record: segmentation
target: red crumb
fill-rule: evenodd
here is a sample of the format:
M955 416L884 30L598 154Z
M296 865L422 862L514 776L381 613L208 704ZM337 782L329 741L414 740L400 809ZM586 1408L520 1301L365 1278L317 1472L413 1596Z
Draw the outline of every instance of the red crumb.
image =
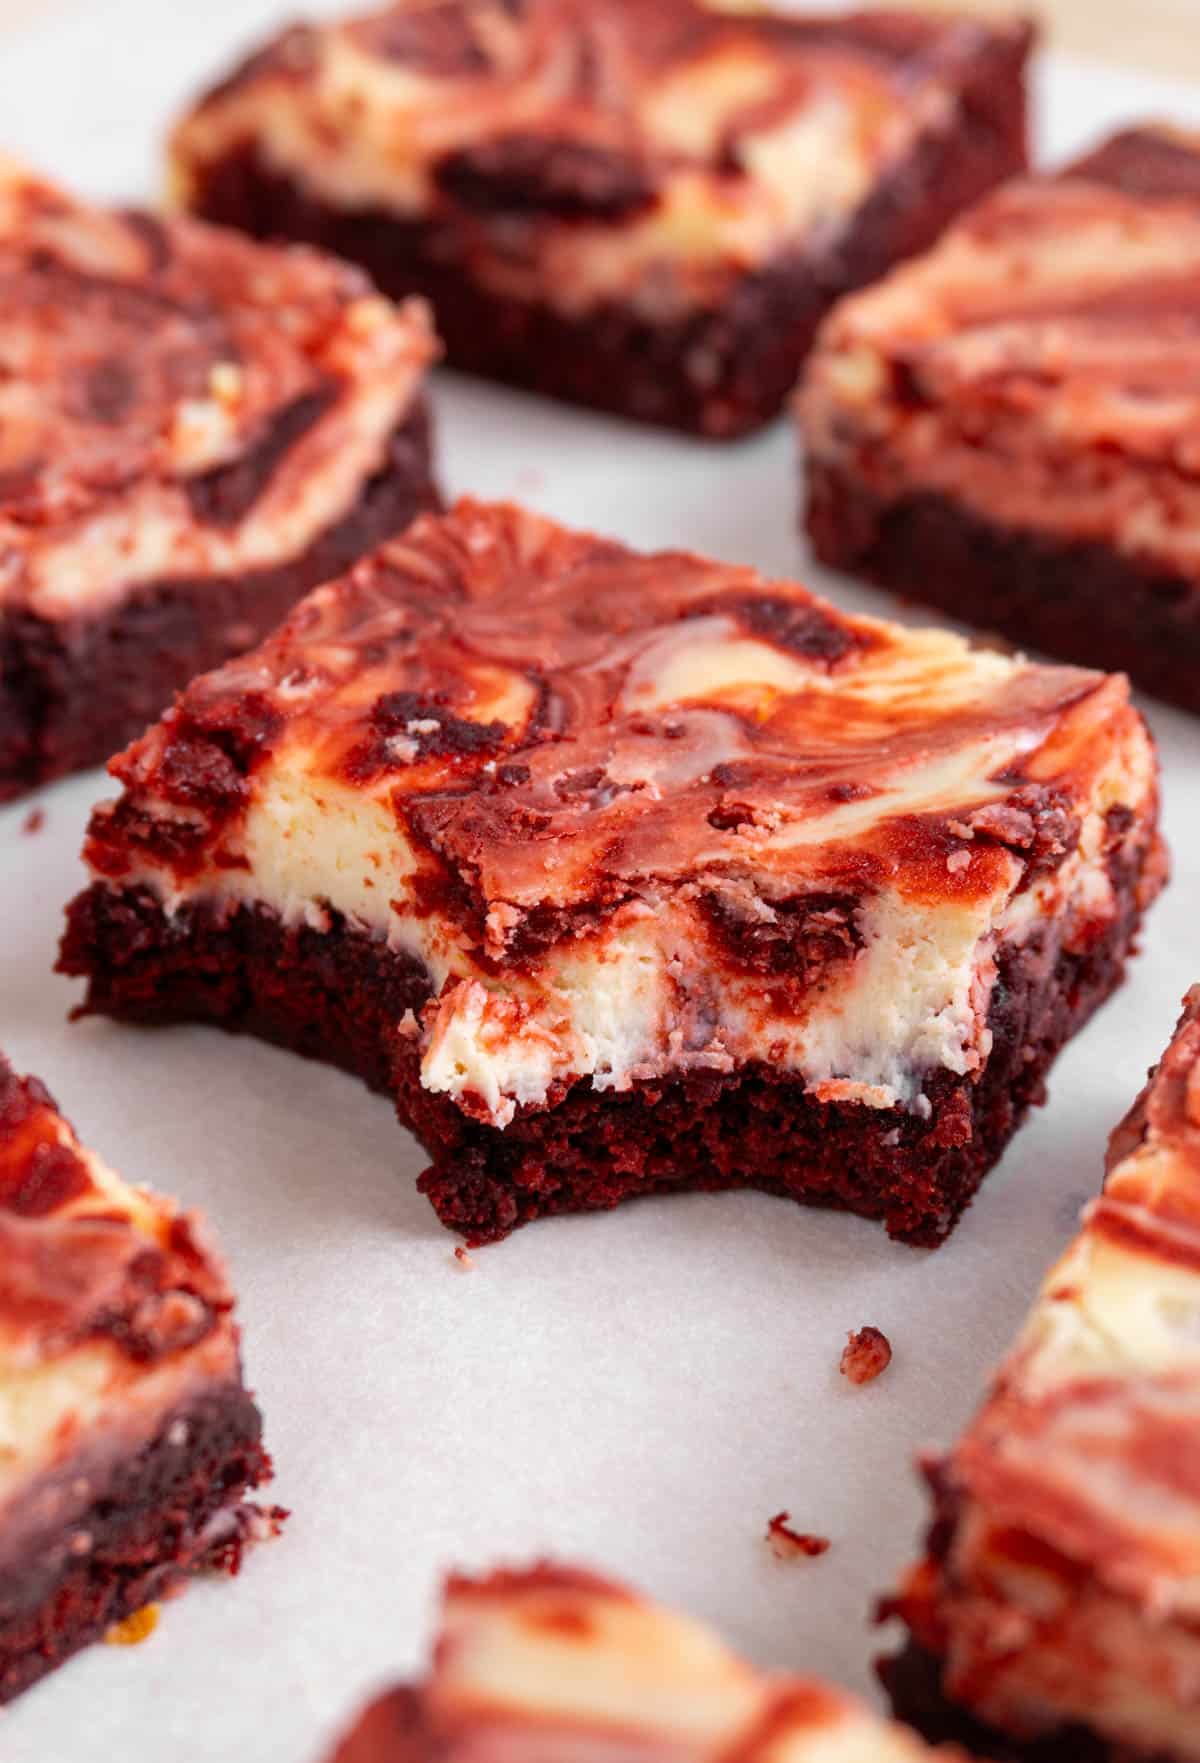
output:
M27 835L34 835L42 830L46 822L46 814L44 808L36 807L29 811L22 825L22 831Z
M202 1565L205 1571L217 1575L238 1576L248 1550L254 1545L273 1540L279 1536L290 1515L290 1509L274 1505L262 1507L246 1503L236 1513L237 1522L231 1537L209 1552Z
M814 1557L823 1555L830 1547L830 1540L824 1537L796 1531L789 1522L790 1514L783 1510L769 1520L765 1534L766 1540L777 1558L781 1560L793 1559L799 1556Z
M840 1370L853 1384L860 1385L873 1381L888 1367L892 1358L892 1348L887 1336L876 1327L868 1326L847 1335L848 1343L841 1356Z
M466 1271L473 1268L475 1264L474 1259L466 1247L459 1245L454 1248L455 1258Z

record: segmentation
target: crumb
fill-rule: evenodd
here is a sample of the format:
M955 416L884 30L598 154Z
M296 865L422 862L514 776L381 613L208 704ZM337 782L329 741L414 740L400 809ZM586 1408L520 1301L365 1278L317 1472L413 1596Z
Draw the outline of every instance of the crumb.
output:
M456 1260L464 1270L472 1270L475 1265L474 1259L466 1247L459 1245L454 1248L454 1255Z
M109 1645L129 1646L136 1645L146 1640L158 1625L159 1617L159 1605L151 1603L134 1612L106 1630L104 1638Z
M46 823L46 813L43 807L35 807L29 811L22 825L22 831L27 835L35 835L41 831Z
M841 1356L840 1367L842 1374L855 1384L863 1384L873 1381L888 1367L892 1358L892 1348L887 1336L875 1327L867 1326L847 1336L848 1343Z
M249 1502L235 1509L232 1532L221 1542L210 1549L200 1566L204 1572L216 1576L236 1577L240 1573L247 1551L252 1547L273 1540L279 1536L290 1515L290 1509L275 1505L262 1507ZM177 1589L182 1590L185 1582Z
M946 868L951 873L957 873L969 867L971 861L970 854L964 849L958 849L948 855L946 862Z
M793 1559L799 1556L816 1557L823 1555L830 1547L830 1540L824 1537L796 1531L789 1522L790 1514L783 1510L768 1521L765 1538L776 1557L781 1560Z

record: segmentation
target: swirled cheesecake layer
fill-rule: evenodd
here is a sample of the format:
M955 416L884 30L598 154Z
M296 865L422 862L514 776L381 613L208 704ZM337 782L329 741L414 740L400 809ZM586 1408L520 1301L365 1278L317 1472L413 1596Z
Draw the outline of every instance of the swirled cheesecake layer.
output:
M262 909L313 937L346 926L425 972L429 1004L395 1029L420 1045L420 1083L474 1118L504 1128L518 1110L548 1107L579 1081L619 1093L649 1079L763 1063L798 1076L817 1099L930 1115L930 1086L986 1066L996 969L1006 950L1049 938L1044 955L1088 950L1126 910L1130 875L1148 900L1158 882L1154 752L1122 680L1012 660L943 634L846 616L796 586L678 552L647 556L508 506L463 503L443 518L426 518L338 582L316 591L262 648L193 684L172 712L114 764L125 793L95 815L87 846L99 903L149 895L186 938L189 923Z
M983 49L1027 45L1028 29L896 13L883 18L799 19L756 9L723 9L686 0L523 0L442 0L436 4L397 4L360 18L294 27L267 45L198 104L175 131L172 161L183 201L201 203L211 174L251 145L263 166L332 210L381 214L433 228L439 253L492 292L578 314L618 299L657 319L719 301L732 280L804 241L830 242L923 136L951 130L971 68Z
M820 470L848 474L858 495L882 511L917 496L938 497L1001 533L1030 533L1074 544L1099 544L1192 582L1200 572L1200 329L1200 143L1164 128L1129 131L1060 174L1013 182L966 214L931 252L841 305L826 323L798 404L807 448ZM1095 617L1120 622L1120 610L1095 606ZM961 585L965 613L972 612L970 576ZM1029 640L1038 639L1037 612L1029 615Z

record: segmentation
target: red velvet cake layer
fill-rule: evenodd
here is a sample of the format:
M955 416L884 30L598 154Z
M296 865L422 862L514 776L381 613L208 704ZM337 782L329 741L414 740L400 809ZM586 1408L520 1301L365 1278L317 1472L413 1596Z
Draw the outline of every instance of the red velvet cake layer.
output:
M0 1534L0 1703L11 1700L126 1617L171 1591L186 1576L205 1569L236 1571L244 1543L271 1533L279 1519L237 1502L239 1495L270 1479L272 1465L261 1445L261 1419L251 1398L239 1384L213 1391L169 1416L156 1438L136 1453L92 1471L84 1451L62 1469L49 1473L29 1490L28 1500L53 1513L58 1493L85 1475L92 1483L92 1501L76 1510L67 1533L51 1520L10 1550Z

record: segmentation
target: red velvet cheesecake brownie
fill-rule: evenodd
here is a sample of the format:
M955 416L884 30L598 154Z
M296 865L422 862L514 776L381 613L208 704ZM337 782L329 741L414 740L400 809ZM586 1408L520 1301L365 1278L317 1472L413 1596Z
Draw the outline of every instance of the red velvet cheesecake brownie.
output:
M446 1584L440 1628L428 1674L420 1684L392 1689L369 1706L327 1763L608 1763L879 1763L911 1763L934 1756L918 1739L822 1683L801 1677L762 1673L733 1654L709 1630L590 1573L544 1565L525 1572L500 1571L478 1581L454 1575ZM940 1751L944 1763L960 1754Z
M1094 667L1126 669L1145 688L1195 711L1200 709L1200 354L1200 139L1159 128L1121 134L1059 176L1014 182L957 224L933 252L838 308L822 333L799 405L807 455L808 525L818 556L1023 643Z
M1112 1137L1104 1195L1086 1213L1081 1234L1051 1274L982 1411L948 1458L930 1470L938 1510L927 1555L896 1604L914 1637L908 1654L889 1668L897 1705L932 1732L969 1736L994 1755L1085 1763L1193 1763L1200 1758L1200 1406L1200 992L1190 993L1174 1040L1131 1113Z
M390 294L423 293L433 300L451 364L534 390L711 436L734 436L769 420L785 404L818 321L837 295L872 280L900 258L926 247L961 209L1024 166L1027 27L903 13L807 18L673 0L404 0L365 17L287 29L199 102L174 133L172 162L181 199L196 212L261 236L307 239L363 264Z
M87 207L0 156L0 801L47 779L104 760L146 726L189 677L264 636L294 601L435 502L421 385L434 343L420 303L398 310L373 292L361 274L299 249L268 248L193 221Z
M429 518L308 598L260 649L192 684L164 720L112 764L124 794L95 813L85 851L94 881L71 908L61 969L90 978L86 1008L136 1020L212 1019L344 1064L392 1093L434 1162L422 1184L443 1220L482 1242L542 1213L602 1207L651 1190L756 1186L884 1219L892 1233L922 1244L942 1239L1033 1100L1056 1050L1118 982L1140 914L1161 880L1154 750L1122 679L1018 662L939 633L846 616L796 586L678 552L645 556L514 507L467 503Z
M270 1476L258 1412L242 1381L232 1293L194 1218L147 1191L130 1188L81 1146L40 1083L17 1077L0 1057L0 1702L8 1701L78 1650L200 1566L237 1563L243 1543L272 1528L276 1519L243 1504L245 1493Z

